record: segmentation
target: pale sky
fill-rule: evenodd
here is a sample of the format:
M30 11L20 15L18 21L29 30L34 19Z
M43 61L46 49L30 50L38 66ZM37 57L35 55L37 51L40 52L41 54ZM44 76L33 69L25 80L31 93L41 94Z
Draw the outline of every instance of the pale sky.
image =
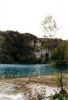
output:
M43 36L45 33L43 31L41 23L47 15L52 15L52 16L55 20L57 22L57 26L61 29L57 32L58 36L58 37L62 37L64 39L68 39L68 0L0 0L0 29L1 31L12 30L17 31L21 33L25 33L26 32L36 35L38 37L43 37Z

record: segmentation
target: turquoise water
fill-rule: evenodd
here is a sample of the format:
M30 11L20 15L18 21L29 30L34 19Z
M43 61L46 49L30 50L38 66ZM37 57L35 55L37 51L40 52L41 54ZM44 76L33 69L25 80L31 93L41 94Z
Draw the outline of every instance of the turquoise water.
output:
M67 69L67 67L64 67L60 69L60 66L59 68L55 67L52 67L46 64L0 64L0 76L22 76L33 75L46 74L50 74L54 72L55 71L60 71L62 69L64 71L68 70Z

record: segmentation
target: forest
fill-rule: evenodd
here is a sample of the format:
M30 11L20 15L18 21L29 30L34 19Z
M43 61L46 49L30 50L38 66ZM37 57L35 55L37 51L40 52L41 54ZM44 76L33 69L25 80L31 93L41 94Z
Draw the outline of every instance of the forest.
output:
M54 38L56 39L48 38L39 38L32 34L28 33L20 33L16 31L11 31L11 30L9 31L0 31L0 63L5 64L10 64L8 63L13 64L11 63L16 64L20 63L23 64L30 64L41 63L45 63L45 59L41 58L43 57L37 58L36 55L35 56L34 52L36 48L34 44L34 46L32 46L28 44L32 41L34 41L35 44L37 40L40 40L41 42L41 48L50 50L51 52L50 59L49 57L48 62L53 62L53 63L55 62L57 64L67 64L68 55L66 54L68 54L67 51L67 40L65 40Z

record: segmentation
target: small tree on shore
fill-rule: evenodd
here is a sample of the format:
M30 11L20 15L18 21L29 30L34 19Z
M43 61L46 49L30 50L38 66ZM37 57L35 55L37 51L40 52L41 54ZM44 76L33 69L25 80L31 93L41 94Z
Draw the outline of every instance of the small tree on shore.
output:
M66 50L65 46L62 42L61 46L61 48L59 44L58 49L56 49L52 52L51 57L51 58L50 62L55 64L56 65L61 65L61 68L64 63L64 66L67 62L67 60L68 56L67 58L65 58ZM42 23L43 28L46 33L47 31L47 35L44 36L48 36L50 38L55 38L55 37L57 33L58 28L57 25L56 21L53 19L51 15L48 16L47 15ZM60 93L66 93L66 92L63 88L63 83L62 78L63 80L62 74L62 70L60 73L60 79L59 80L61 89Z

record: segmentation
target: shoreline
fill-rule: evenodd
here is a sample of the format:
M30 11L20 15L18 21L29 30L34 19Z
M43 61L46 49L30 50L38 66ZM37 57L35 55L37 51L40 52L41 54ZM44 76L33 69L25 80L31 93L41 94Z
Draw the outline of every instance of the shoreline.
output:
M58 86L54 84L52 79L52 75L38 75L34 76L30 76L24 77L10 78L6 78L0 79L0 99L3 100L7 99L8 100L27 100L29 99L25 99L25 94L27 98L27 95L29 95L29 97L36 94L37 95L40 91L40 94L43 93L42 95L45 93L46 96L48 96L52 94L55 94L56 91L59 92L60 88L56 87ZM66 89L68 89L68 85L67 84ZM44 100L49 100L47 99L46 99Z
M59 80L61 74L60 73L57 73L57 74L55 73L54 74L28 75L28 76L21 76L21 77L11 77L9 76L9 77L2 77L2 78L0 78L1 81L3 81L4 80L5 82L13 83L13 84L19 84L20 83L20 85L24 83L28 84L28 83L40 83L41 84L49 85L49 86L58 86L54 83L54 78L57 78L58 77ZM63 80L66 82L67 81L67 83L68 83L68 73L64 73L62 74ZM68 86L68 84L66 84ZM67 80L65 81L65 80Z

